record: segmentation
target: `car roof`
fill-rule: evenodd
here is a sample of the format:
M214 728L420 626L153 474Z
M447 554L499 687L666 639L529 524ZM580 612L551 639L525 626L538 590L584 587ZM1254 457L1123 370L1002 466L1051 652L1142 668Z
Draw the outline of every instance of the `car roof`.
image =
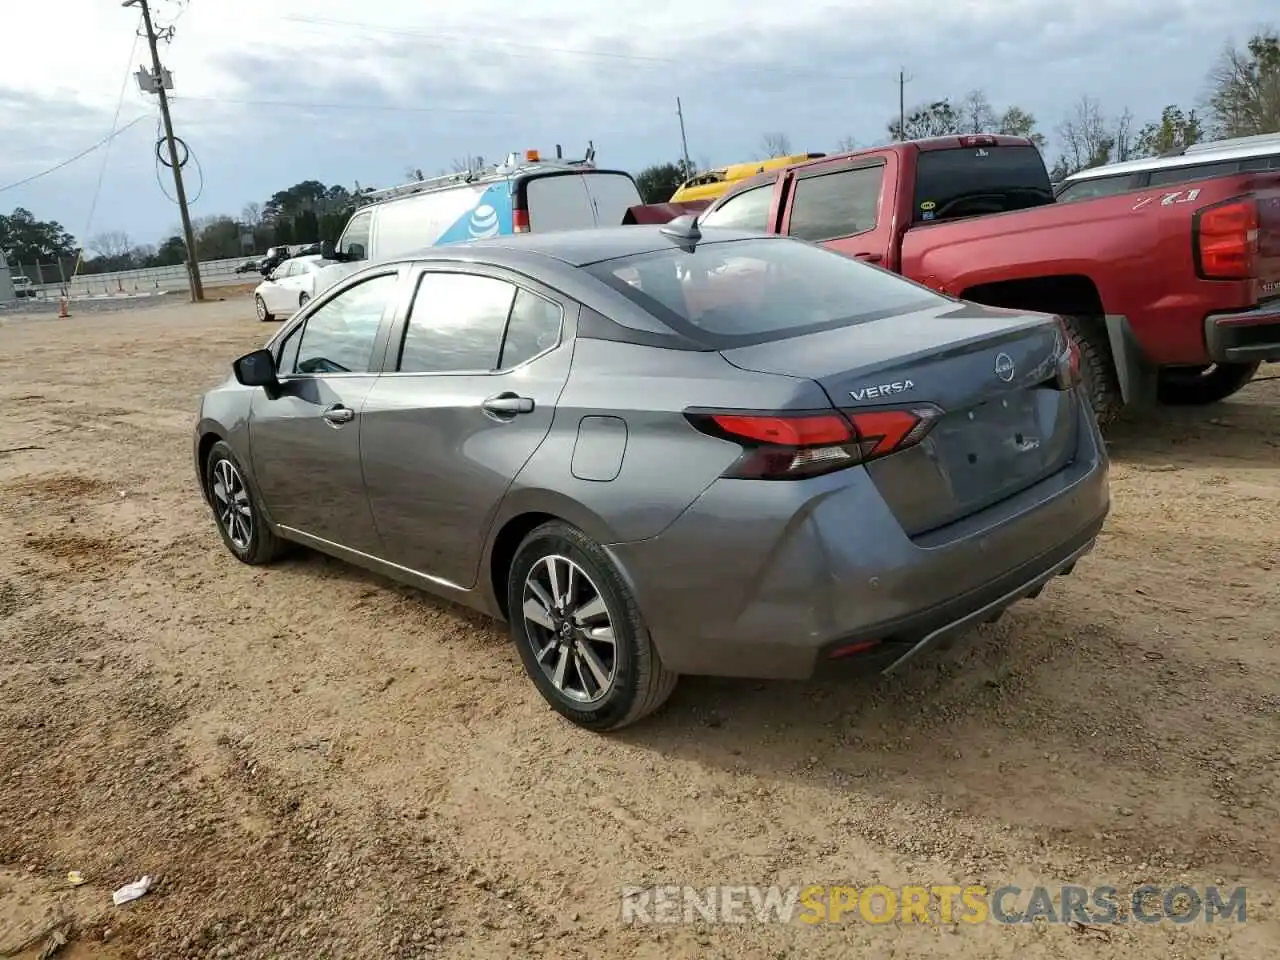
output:
M1079 171L1064 179L1064 185L1088 180L1174 168L1196 166L1224 161L1248 159L1280 153L1280 139L1275 135L1264 135L1256 138L1237 138L1216 143L1208 142L1197 144L1174 155L1166 155L1112 163Z
M467 257L499 264L527 261L529 256L551 258L576 267L604 261L678 248L683 242L665 232L665 225L629 225L625 226L521 234L431 247L393 258L400 261L457 260L460 252L472 255ZM751 232L719 228L707 228L702 231L701 244L751 239L768 240L788 239Z

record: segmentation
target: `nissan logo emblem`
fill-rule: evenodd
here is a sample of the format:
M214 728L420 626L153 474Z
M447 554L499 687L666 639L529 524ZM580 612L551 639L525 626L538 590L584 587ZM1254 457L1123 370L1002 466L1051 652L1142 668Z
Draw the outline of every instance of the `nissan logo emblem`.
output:
M1015 374L1015 365L1013 359L1007 354L1002 352L996 355L994 369L996 374L1002 382L1010 382L1013 378Z

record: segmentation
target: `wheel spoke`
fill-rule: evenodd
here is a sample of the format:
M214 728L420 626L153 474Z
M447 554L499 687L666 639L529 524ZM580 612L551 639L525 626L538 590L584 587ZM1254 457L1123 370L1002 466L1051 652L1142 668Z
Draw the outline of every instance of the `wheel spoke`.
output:
M568 647L561 646L559 649L559 657L556 663L552 677L552 682L556 689L563 691L565 690L565 679L566 669L570 659Z
M586 665L593 679L600 689L606 689L610 681L610 672L587 643L578 640L575 645L580 661Z
M544 559L544 564L547 569L548 582L551 591L552 607L559 607L561 603L561 593L559 576L556 565L558 557L550 556Z
M548 630L554 630L554 625L548 608L541 603L540 599L535 596L527 598L524 603L523 612L526 619Z
M605 624L605 625L586 628L584 632L588 639L594 642L605 643L611 645L615 644L614 630L611 624Z
M600 616L607 614L607 608L602 597L597 593L594 597L572 611L572 616L579 624Z

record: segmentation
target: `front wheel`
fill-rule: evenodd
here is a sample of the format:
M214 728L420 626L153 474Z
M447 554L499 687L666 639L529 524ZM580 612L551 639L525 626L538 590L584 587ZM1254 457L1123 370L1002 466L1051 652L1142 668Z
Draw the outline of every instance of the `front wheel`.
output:
M657 710L669 698L678 676L665 669L651 640L636 601L606 553L576 527L557 521L542 525L528 535L517 551L508 576L508 609L511 633L528 675L550 706L573 723L594 731L616 730L634 723Z
M1236 393L1249 383L1259 367L1261 363L1225 363L1191 367L1173 367L1161 369L1158 375L1157 394L1159 402L1170 405L1198 406L1216 403Z
M206 461L205 481L208 500L213 510L217 526L225 546L238 560L251 565L261 565L276 559L284 551L284 544L266 524L243 471L230 446L224 441L218 441L212 448Z
M304 292L299 295L299 309L305 306L309 301L311 296Z
M254 297L255 305L255 311L259 321L267 322L271 321L275 318L269 311L262 296L256 293Z

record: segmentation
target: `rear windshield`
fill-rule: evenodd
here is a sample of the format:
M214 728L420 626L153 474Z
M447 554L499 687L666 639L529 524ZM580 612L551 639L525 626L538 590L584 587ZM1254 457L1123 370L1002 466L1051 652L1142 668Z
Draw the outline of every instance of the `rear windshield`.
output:
M759 239L700 243L693 251L676 248L595 263L584 268L681 334L711 349L722 349L770 341L927 308L947 301L930 291L896 275L835 252L793 239Z
M1024 209L1054 202L1052 188L1041 155L1035 147L1029 145L976 147L921 151L917 159L914 222L927 222Z

